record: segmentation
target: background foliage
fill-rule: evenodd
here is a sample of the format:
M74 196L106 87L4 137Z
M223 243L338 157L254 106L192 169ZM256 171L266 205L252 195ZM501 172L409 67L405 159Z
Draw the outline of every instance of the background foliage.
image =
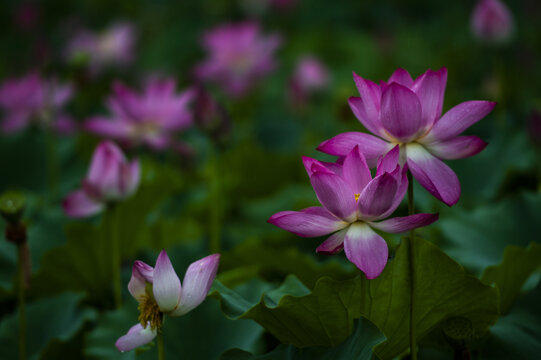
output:
M314 150L319 143L341 132L364 130L347 106L347 98L357 94L350 72L375 80L385 79L399 66L418 76L428 68L446 66L450 72L443 111L464 100L485 99L499 102L494 112L467 131L488 141L488 148L474 158L448 162L461 180L462 196L458 205L448 209L419 187L415 187L416 205L421 211L440 212L440 221L417 232L419 239L417 271L420 279L418 337L421 341L421 358L448 358L467 347L474 359L534 359L541 351L540 269L541 197L541 144L529 128L532 110L540 111L541 55L540 4L533 0L507 2L515 18L515 36L509 44L497 48L477 42L470 32L469 23L474 1L350 1L302 0L286 10L269 9L261 14L247 12L247 1L132 1L56 0L30 2L38 9L36 26L28 32L18 27L16 14L22 2L7 0L0 15L0 79L34 70L75 82L78 91L68 110L79 120L104 111L104 101L115 78L135 86L149 73L175 76L181 89L190 86L192 67L205 56L198 42L203 31L220 23L258 18L266 32L279 32L283 39L277 70L244 99L233 100L216 88L210 90L224 105L232 120L232 128L218 152L205 132L193 127L181 137L196 150L191 159L172 152L157 154L137 149L143 163L143 181L138 193L120 206L118 226L122 242L123 284L127 284L136 258L153 264L159 250L165 248L179 273L195 260L209 254L209 237L219 236L223 252L218 277L205 304L182 318L168 318L164 326L167 359L370 359L373 354L383 359L404 356L407 349L408 262L398 236L385 236L391 246L392 259L379 279L368 281L341 254L331 258L313 253L320 239L302 239L266 223L269 216L280 210L295 210L318 203L300 160L301 155L330 159ZM137 320L136 303L124 288L125 307L112 311L111 265L100 256L108 244L100 227L101 217L75 221L64 217L60 200L79 185L98 139L85 133L55 139L60 171L56 191L51 192L47 182L46 135L37 128L14 135L0 135L0 189L23 189L28 199L26 215L32 264L32 286L28 296L28 354L31 359L85 358L92 359L155 358L155 349L119 354L113 343ZM81 76L81 67L63 62L61 53L76 24L98 30L119 19L134 22L138 34L136 60L131 67L112 70L93 80ZM17 314L15 285L16 253L12 244L0 241L0 359L16 359ZM301 107L292 106L288 83L297 59L309 52L326 64L332 77L331 86ZM396 213L403 216L408 212L404 203Z

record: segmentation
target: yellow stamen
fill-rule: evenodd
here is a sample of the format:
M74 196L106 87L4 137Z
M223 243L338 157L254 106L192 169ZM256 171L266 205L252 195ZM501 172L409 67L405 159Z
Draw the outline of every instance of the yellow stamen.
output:
M358 200L360 196L360 193L356 193L355 195L354 193L355 199L355 201L359 201Z
M163 315L160 310L158 305L155 300L153 296L147 292L142 300L139 304L138 309L140 313L138 319L141 324L145 329L150 322L150 326L152 330L156 330L161 329L163 322Z

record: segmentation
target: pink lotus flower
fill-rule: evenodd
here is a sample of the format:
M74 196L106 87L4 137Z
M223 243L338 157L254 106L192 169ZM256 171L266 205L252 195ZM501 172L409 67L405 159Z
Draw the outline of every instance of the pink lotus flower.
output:
M292 91L296 98L301 101L306 98L310 94L325 89L329 82L329 75L325 66L316 58L312 56L305 56L299 60L293 75L291 82Z
M354 78L361 97L350 97L349 102L352 111L365 128L377 136L356 132L343 133L319 145L318 150L335 156L344 156L357 144L371 166L375 165L376 160L398 144L400 148L400 162L406 162L410 170L419 183L434 196L449 206L454 205L460 197L460 184L454 171L439 159L458 159L472 156L480 152L487 144L476 136L457 136L492 111L496 103L487 101L468 101L457 105L441 116L448 69L443 68L436 72L429 70L414 81L408 72L402 69L396 70L389 80L378 85L354 74Z
M62 109L72 96L73 91L71 86L66 84L60 84L55 80L45 80L37 74L33 73L17 79L9 79L4 82L0 88L0 106L4 111L4 117L1 126L1 130L6 133L11 133L23 130L33 122L41 126L50 127L60 133L69 133L75 130L75 125L70 117L64 113Z
M183 92L179 95L175 94L176 83L172 78L162 81L154 79L149 81L141 95L119 83L115 83L113 87L113 93L108 100L107 104L112 117L97 116L87 120L84 127L88 131L104 137L115 139L130 146L144 144L155 150L162 150L174 145L172 137L174 133L184 129L191 125L193 119L188 106L194 95L191 89Z
M220 254L210 255L191 264L185 274L182 286L166 252L162 250L158 257L154 268L140 261L136 261L133 266L131 279L128 285L129 292L139 303L140 316L139 323L130 328L127 334L119 338L116 343L117 349L121 351L129 351L148 343L161 331L164 313L170 316L181 316L194 309L204 301L215 277L219 263Z
M390 233L398 233L428 225L437 220L438 214L418 214L384 220L392 214L402 201L408 186L406 174L408 168L397 166L400 148L396 145L386 156L380 159L377 167L376 176L372 178L369 168L357 145L344 159L343 164L327 163L304 157L303 161L317 196L323 207L311 207L299 211L283 211L274 215L267 221L281 228L303 237L315 237L332 234L315 250L319 253L334 254L344 249L348 259L364 272L369 280L380 275L386 265L388 257L388 248L384 239L373 231L373 228Z
M480 0L475 7L471 19L471 27L474 34L479 40L495 43L503 43L509 40L513 31L513 20L512 15L508 8L499 0Z
M134 56L134 48L136 37L133 25L129 23L120 22L112 25L99 34L94 33L87 30L79 31L70 41L66 50L68 61L82 56L88 58L90 72L95 75L109 66L129 65L133 60Z
M125 199L133 194L138 187L140 179L140 165L137 159L132 161L131 163L127 161L121 150L113 143L109 141L103 141L98 146L94 152L88 173L82 184L82 189L73 192L66 197L63 203L64 210L67 215L74 218L90 216L102 211L107 204L113 202Z
M216 82L227 92L232 96L239 97L243 95L252 88L256 81L262 78L274 69L275 65L273 54L280 44L280 38L276 35L264 36L260 34L260 28L258 24L253 22L245 22L243 23L224 25L211 30L205 33L203 39L203 46L209 53L208 59L195 68L195 74L198 79Z

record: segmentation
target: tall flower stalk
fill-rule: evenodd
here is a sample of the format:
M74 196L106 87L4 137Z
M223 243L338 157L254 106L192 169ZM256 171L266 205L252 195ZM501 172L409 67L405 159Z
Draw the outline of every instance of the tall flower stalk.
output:
M122 306L121 273L121 257L120 240L118 236L117 225L117 211L116 204L112 203L106 207L106 209L103 220L104 224L105 235L110 245L110 254L112 270L112 276L114 300L116 308L120 308Z
M103 221L104 235L110 242L110 250L115 304L117 308L121 306L121 257L117 226L116 206L118 202L129 197L137 190L140 179L140 167L138 159L128 162L121 150L113 143L109 141L102 141L95 150L87 176L83 181L82 189L70 193L64 200L63 205L65 213L71 217L78 218L90 216L105 210L105 215Z
M415 227L410 230L409 252L410 274L410 292L411 296L410 301L409 327L410 337L410 351L412 360L416 360L417 357L415 326L415 289L416 285L415 262L415 251L414 247L415 239ZM408 212L411 216L415 212L414 199L414 192L412 175L409 171L407 175L408 179Z
M17 247L17 282L15 287L17 288L19 316L19 333L18 340L19 360L26 360L26 322L25 299L25 288L29 287L30 277L30 257L27 236L26 225L21 221L25 206L25 199L23 194L16 192L6 192L0 198L0 212L2 216L7 222L5 233L6 239Z

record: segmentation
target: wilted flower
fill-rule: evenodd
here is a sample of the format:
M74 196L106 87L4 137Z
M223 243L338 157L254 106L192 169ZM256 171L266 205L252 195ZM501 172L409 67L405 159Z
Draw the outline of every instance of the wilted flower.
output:
M495 43L503 43L510 39L513 29L513 20L512 15L508 8L501 2L498 0L480 0L475 7L471 19L471 27L474 34L479 40Z
M344 249L348 259L366 274L367 278L372 279L380 275L386 265L388 257L388 248L385 240L375 232L372 228L391 233L398 233L428 225L437 220L438 214L418 214L384 220L394 212L401 202L409 185L406 176L407 169L397 165L399 154L399 147L395 146L387 155L379 160L375 177L372 178L369 168L357 145L344 158L343 164L321 162L307 157L302 158L315 192L323 207L310 207L299 211L284 211L273 215L268 222L303 237L315 237L332 234L315 250L320 253L335 254Z
M108 100L107 104L112 116L108 117L99 116L91 118L85 122L85 129L100 136L111 138L132 146L144 144L153 149L158 150L165 149L173 145L172 135L176 132L182 130L191 125L193 119L188 106L194 95L193 90L187 90L177 95L175 91L176 83L174 79L160 80L153 79L149 81L141 95L119 83L115 83L113 87L113 93Z
M43 79L37 73L32 73L21 78L15 79L9 79L4 82L0 88L0 105L4 110L4 117L1 127L2 131L8 133L16 132L25 128L33 122L41 126L50 127L60 133L68 133L73 131L75 126L71 118L63 112L63 107L73 95L73 91L71 86L66 84L59 84L55 79L49 80Z
M316 58L312 56L305 56L299 60L291 80L291 86L292 92L297 101L304 101L309 94L325 89L329 82L329 75L325 66Z
M245 22L243 23L224 25L211 30L204 34L203 41L203 46L209 53L208 59L195 68L195 75L201 80L207 80L218 83L222 88L232 96L237 97L244 95L254 84L258 80L274 69L275 63L273 56L280 43L278 35L263 36L260 32L260 26L254 22Z
M389 80L378 85L354 74L354 78L361 97L350 97L349 102L352 111L365 128L377 136L359 132L349 132L337 135L319 145L318 150L335 156L345 156L357 145L365 156L370 166L374 166L377 159L398 144L400 148L400 163L406 162L413 175L425 189L440 200L450 206L455 204L460 196L460 183L454 171L439 159L459 159L475 155L485 147L486 143L476 136L457 136L492 111L496 103L487 101L468 101L457 105L441 116L444 94L447 78L447 69L443 68L436 72L428 70L414 81L406 70L400 69L396 70Z
M194 118L197 125L208 134L216 143L221 144L226 141L231 131L231 121L227 112L223 106L217 102L214 98L201 84L196 90Z
M526 121L526 129L530 139L536 146L541 146L541 113L537 109L533 109L530 113Z
M86 217L102 211L107 204L124 199L132 195L136 190L139 184L140 178L140 167L138 159L128 162L124 155L117 145L109 141L103 141L98 146L94 152L89 170L86 177L82 183L82 189L70 193L65 199L63 203L63 207L66 214L71 217Z
M74 59L83 58L87 59L91 73L96 74L101 71L106 67L112 65L117 66L130 64L134 59L135 31L133 25L129 23L120 22L112 25L99 34L94 33L87 30L82 30L75 34L69 43L66 51L68 60L73 61Z
M162 327L164 315L175 316L181 316L194 309L204 301L215 277L219 263L220 254L210 255L191 264L186 271L182 285L174 269L166 252L162 250L158 257L154 268L140 261L136 261L133 266L132 275L128 288L132 296L138 301L140 314L138 324L129 329L128 333L117 340L116 347L121 351L129 351L152 341Z

